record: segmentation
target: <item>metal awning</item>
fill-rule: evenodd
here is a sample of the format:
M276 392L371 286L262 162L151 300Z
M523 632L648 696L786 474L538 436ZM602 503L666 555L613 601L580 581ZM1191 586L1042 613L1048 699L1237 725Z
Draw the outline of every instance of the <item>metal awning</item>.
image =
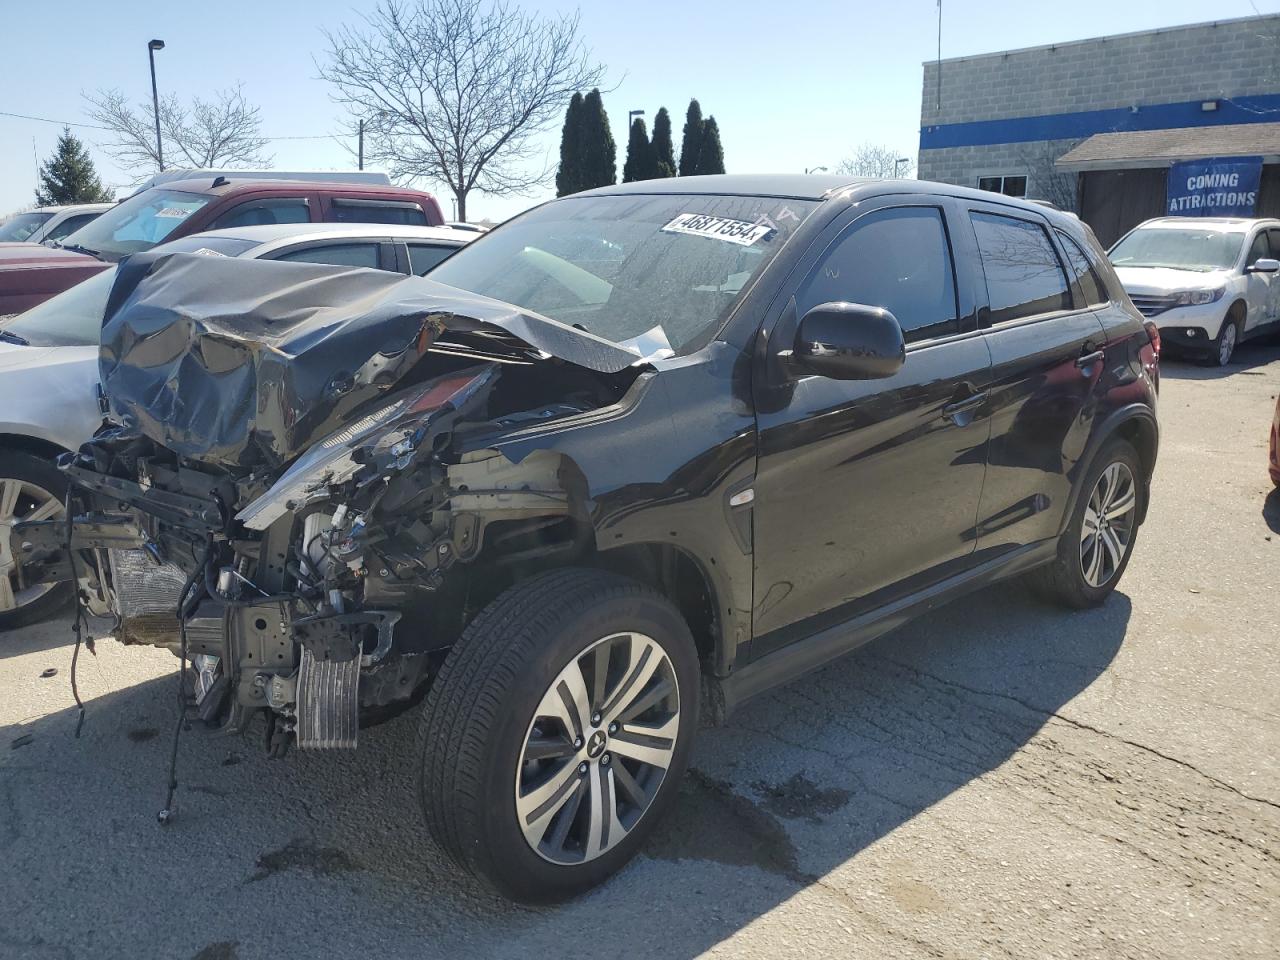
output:
M1055 168L1065 171L1079 171L1166 167L1176 162L1214 157L1263 156L1263 163L1280 163L1280 122L1266 122L1095 134L1073 148L1055 161Z

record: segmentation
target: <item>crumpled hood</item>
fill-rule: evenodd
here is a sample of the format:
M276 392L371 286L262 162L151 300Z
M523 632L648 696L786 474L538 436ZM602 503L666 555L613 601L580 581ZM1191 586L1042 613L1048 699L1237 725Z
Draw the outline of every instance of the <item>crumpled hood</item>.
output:
M1157 295L1192 289L1209 289L1222 286L1231 274L1227 270L1207 272L1169 268L1115 267L1116 272L1125 290L1131 295Z
M231 466L281 466L409 375L429 351L526 363L553 357L602 373L617 373L639 362L638 354L576 329L433 281L376 270L153 251L123 260L108 301L101 341L99 372L116 420L181 455Z

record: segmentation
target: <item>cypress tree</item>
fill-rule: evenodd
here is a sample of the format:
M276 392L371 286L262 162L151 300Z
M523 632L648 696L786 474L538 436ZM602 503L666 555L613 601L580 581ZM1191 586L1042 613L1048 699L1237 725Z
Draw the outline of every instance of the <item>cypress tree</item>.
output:
M560 162L556 177L557 196L562 197L582 190L582 140L583 98L580 93L575 92L569 103L565 117L560 148Z
M688 109L682 137L682 145L678 171L680 176L695 175L698 171L704 128L700 105L696 99L691 99Z
M714 116L709 116L704 126L702 145L697 170L698 175L725 174L723 152L717 123Z
M653 136L651 142L655 165L654 173L657 178L674 177L676 174L676 164L674 156L674 148L671 135L671 123L669 113L665 107L661 107L655 116Z
M111 192L105 189L97 175L93 163L81 141L71 133L69 127L64 127L64 131L59 138L53 155L41 167L39 173L40 183L36 191L36 203L41 206L83 203L108 202L113 199Z
M638 117L633 120L630 130L626 158L623 169L623 182L654 179L657 175L654 155L643 118Z
M588 189L615 184L616 180L616 146L610 131L607 114L603 106L601 95L597 87L584 98L582 110L583 163L581 189Z

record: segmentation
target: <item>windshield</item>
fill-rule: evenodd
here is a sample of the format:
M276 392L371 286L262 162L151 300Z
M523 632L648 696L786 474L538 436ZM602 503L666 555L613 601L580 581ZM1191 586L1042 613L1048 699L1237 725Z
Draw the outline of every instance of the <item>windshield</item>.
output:
M102 271L4 323L2 329L19 336L35 346L66 346L95 345L99 343L104 310L116 272L115 267Z
M19 242L27 240L44 223L52 217L53 213L29 212L11 217L0 223L0 242Z
M680 195L619 195L563 199L537 208L459 250L428 274L430 279L513 304L620 344L629 341L646 356L669 347L678 354L717 331L750 283L774 257L798 225L819 205L816 201L755 197Z
M1233 267L1238 258L1244 237L1243 233L1204 229L1151 227L1136 229L1112 248L1109 255L1113 264L1118 267L1169 268L1205 272Z
M65 247L80 247L107 260L117 260L126 255L147 250L159 243L190 216L208 204L214 197L207 195L155 188L136 195L122 202L62 240Z

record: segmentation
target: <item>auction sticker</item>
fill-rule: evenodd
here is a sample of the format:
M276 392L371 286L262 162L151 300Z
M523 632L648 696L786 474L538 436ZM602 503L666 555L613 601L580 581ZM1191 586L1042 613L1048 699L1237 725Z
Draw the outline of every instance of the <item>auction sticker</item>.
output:
M166 218L183 219L190 215L191 211L178 208L171 208L164 208L156 212L154 216L157 218Z
M772 233L774 228L771 224L757 223L693 213L682 213L661 228L663 232L670 232L709 237L745 246L750 246Z

